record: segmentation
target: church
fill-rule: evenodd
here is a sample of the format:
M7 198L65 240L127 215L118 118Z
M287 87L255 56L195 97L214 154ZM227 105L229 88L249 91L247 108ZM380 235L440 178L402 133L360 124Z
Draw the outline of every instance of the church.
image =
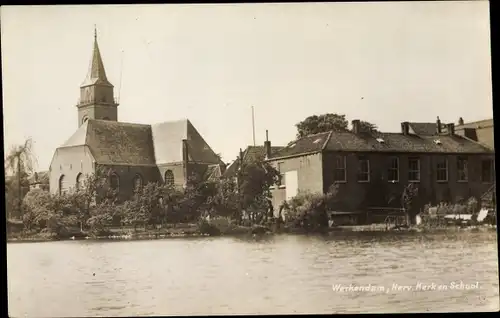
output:
M196 175L205 179L221 177L226 166L188 119L164 122L151 125L128 123L118 121L118 103L114 95L114 87L107 79L95 32L93 49L90 66L87 77L80 87L80 97L76 106L78 115L78 128L61 146L56 149L49 168L50 190L52 194L62 194L82 186L86 177L102 167L108 172L108 185L118 191L119 198L126 199L133 195L135 189L150 181L184 187L189 177Z

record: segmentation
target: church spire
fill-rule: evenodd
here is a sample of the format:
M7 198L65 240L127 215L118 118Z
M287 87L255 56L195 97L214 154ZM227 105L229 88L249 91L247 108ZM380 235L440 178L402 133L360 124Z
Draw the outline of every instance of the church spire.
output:
M94 42L93 49L92 58L87 76L82 86L86 86L96 84L113 85L107 80L106 74L104 66L100 52L97 39L97 32L95 24L94 26Z
M78 112L78 126L84 124L86 120L93 119L99 120L118 121L118 114L117 110L118 104L114 97L114 88L107 78L99 48L97 38L97 31L94 26L94 42L91 62L87 76L80 88L80 97L77 104Z

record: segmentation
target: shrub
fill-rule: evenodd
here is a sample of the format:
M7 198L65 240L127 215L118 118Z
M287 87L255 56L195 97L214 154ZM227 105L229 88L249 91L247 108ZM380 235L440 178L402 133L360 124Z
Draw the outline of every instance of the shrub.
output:
M328 219L327 210L331 205L336 194L336 188L330 190L327 194L305 192L301 192L295 197L288 202L288 211L286 211L286 221L293 226L311 230L315 230L329 227L328 226Z
M198 224L198 231L202 234L207 234L211 236L217 236L221 234L221 232L217 227L206 220L205 219L201 219Z
M212 217L208 222L210 225L215 227L219 230L221 234L223 234L227 233L232 230L235 226L231 219L227 217Z
M473 214L477 212L479 205L478 206L478 201L475 197L471 197L467 200L466 205L466 209L469 214Z

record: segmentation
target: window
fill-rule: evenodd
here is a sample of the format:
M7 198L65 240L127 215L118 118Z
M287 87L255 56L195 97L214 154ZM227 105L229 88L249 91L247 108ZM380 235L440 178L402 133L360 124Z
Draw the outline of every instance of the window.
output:
M436 173L437 181L440 182L447 182L448 180L448 172L447 159L444 157L440 157L437 162Z
M165 184L168 186L173 186L174 184L175 178L174 180L174 175L172 171L173 170L167 170L165 173Z
M391 182L399 182L399 158L395 157L391 157L389 160L388 173L388 181Z
M282 171L284 170L283 167L284 163L282 162L281 162L277 164L277 169L280 175L280 178L278 182L278 186L281 188L284 188L286 184L286 174Z
M408 161L408 181L411 182L419 182L420 180L420 159L418 158L409 158Z
M83 189L84 187L84 178L82 173L80 173L77 175L76 182L76 190L78 191Z
M345 182L347 181L346 170L346 160L345 156L337 156L335 157L334 168L334 181L337 182Z
M370 167L369 160L365 157L359 157L358 162L358 182L369 182L370 180Z
M110 175L109 180L111 189L116 190L120 189L119 188L119 178L117 174L115 173L114 173Z
M467 181L468 181L468 162L466 158L460 158L460 156L457 160L457 174L458 172L457 180L462 182Z
M484 182L489 183L493 182L494 178L494 163L492 159L486 159L481 161L481 181Z
M133 183L133 187L134 193L141 191L143 184L143 180L141 176L142 175L137 174L134 178Z
M86 122L88 119L87 115L86 117L85 115L82 120L82 124Z
M65 176L63 175L61 175L59 179L59 194L62 195L66 194L67 192L66 184L65 180Z

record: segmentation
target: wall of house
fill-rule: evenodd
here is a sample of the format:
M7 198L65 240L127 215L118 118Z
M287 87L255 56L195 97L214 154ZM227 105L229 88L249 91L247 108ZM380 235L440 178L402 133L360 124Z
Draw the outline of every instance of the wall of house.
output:
M284 173L292 171L297 171L298 187L298 191L323 192L322 155L322 154L318 152L318 154L289 158L281 160L272 160L268 162L276 169L278 169L278 163L280 163L280 173ZM279 207L286 198L286 189L285 184L281 186L276 186L271 189L273 207L276 216L279 212Z
M468 182L458 181L457 155L445 155L448 162L448 182L438 182L436 168L440 155L428 154L350 153L324 153L323 158L323 177L325 181L324 188L325 193L333 183L338 183L338 199L340 208L350 211L354 211L377 206L382 207L386 206L401 207L400 200L402 192L408 183L409 170L408 159L418 157L420 161L420 182L418 182L419 194L417 201L421 204L430 202L435 203L444 201L454 202L459 198L467 199L472 196L479 197L491 187L492 183L482 183L481 178L481 162L483 158L495 158L491 155L471 155L461 156L468 159ZM335 182L334 175L335 156L346 155L347 182ZM370 182L361 182L357 180L359 156L364 156L370 160ZM387 180L387 172L389 158L393 156L399 158L399 181L393 183Z
M209 164L205 164L195 163L190 162L186 164L182 162L178 162L176 163L162 164L158 166L159 172L161 176L161 180L165 183L165 174L168 169L173 172L174 178L174 182L175 186L179 187L183 187L187 181L188 177L185 176L196 176L203 177L208 168Z
M119 178L119 199L128 199L133 195L134 180L137 174L141 176L144 184L148 182L162 180L156 166L138 166L116 165L102 165L96 164L92 155L87 146L75 146L77 147L58 148L56 151L50 167L49 176L50 188L50 192L54 194L60 193L59 184L61 176L64 176L64 182L67 186L69 191L73 191L76 187L77 177L81 174L84 176L89 175L95 172L97 168L101 167L117 174Z
M134 182L137 176L139 176L142 178L143 186L149 182L156 182L160 181L160 176L158 172L158 168L155 166L140 166L118 165L104 165L100 164L95 167L97 168L101 168L108 173L114 173L118 176L119 180L119 189L118 198L121 200L128 200L133 196L134 192Z
M184 170L184 163L182 162L176 162L178 163L174 163L164 164L158 165L159 173L161 177L162 182L165 182L165 174L168 170L172 171L172 172L174 176L174 182L175 186L182 187L183 187L186 181Z
M76 185L77 177L80 173L84 175L93 173L94 169L93 165L94 159L87 146L76 146L72 147L58 148L55 152L49 170L49 188L51 193L55 194L59 193L59 183L61 176L64 176L65 183L73 189Z

